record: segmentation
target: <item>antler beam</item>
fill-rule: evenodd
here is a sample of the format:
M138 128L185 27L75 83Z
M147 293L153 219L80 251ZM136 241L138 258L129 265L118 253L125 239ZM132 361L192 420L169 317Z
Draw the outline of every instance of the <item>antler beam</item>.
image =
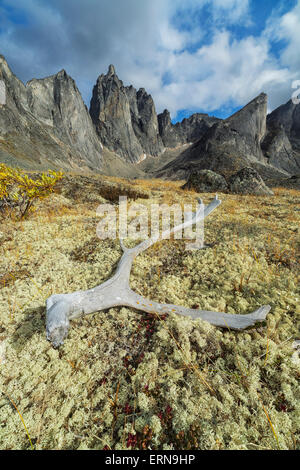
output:
M47 338L56 348L62 344L68 333L70 320L99 311L118 306L126 306L150 313L156 313L160 315L172 312L185 316L206 321L216 326L236 330L242 330L259 322L264 321L271 307L265 305L249 315L240 315L191 309L176 305L162 304L145 298L135 293L129 286L129 281L132 264L136 256L147 249L161 239L169 238L171 234L195 224L205 218L222 203L217 197L203 210L203 202L199 199L199 207L189 220L177 226L170 230L164 231L161 235L147 239L131 249L125 247L123 241L120 241L123 252L115 274L108 280L95 288L85 291L78 291L73 293L53 295L46 300L46 326Z

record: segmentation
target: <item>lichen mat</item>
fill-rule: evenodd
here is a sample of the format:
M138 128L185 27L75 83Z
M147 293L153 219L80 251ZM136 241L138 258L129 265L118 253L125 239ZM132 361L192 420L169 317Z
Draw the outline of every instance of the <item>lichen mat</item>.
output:
M89 314L119 306L126 306L147 312L162 315L170 312L196 319L200 319L218 327L236 330L242 330L265 320L271 308L269 305L263 306L251 314L245 315L228 314L221 312L206 311L186 308L178 305L162 304L145 298L135 293L129 286L129 280L132 264L136 256L160 240L168 238L173 234L204 219L218 207L221 203L216 194L215 199L203 209L203 203L200 199L197 211L191 215L188 221L162 233L159 237L151 237L130 249L125 247L122 240L120 241L123 253L114 276L95 288L84 291L79 291L67 294L54 294L46 300L46 328L47 338L55 348L61 346L68 333L70 320Z

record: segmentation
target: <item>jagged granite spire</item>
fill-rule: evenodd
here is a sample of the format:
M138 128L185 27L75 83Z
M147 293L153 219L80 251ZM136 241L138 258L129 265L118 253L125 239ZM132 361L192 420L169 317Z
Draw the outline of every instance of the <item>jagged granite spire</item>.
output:
M195 113L188 118L184 118L182 121L172 125L170 113L166 108L162 113L158 115L159 131L163 142L166 147L173 148L188 143L195 142L202 138L206 131L214 124L221 120L202 113Z
M64 69L54 75L43 79L35 79L28 82L27 86L28 102L31 112L42 122L52 127L55 133L62 141L71 146L74 151L83 156L91 166L100 168L101 164L101 143L96 133L90 116L74 80L73 80Z
M110 64L108 70L108 74L106 75L111 76L116 74L116 73L114 65Z
M35 79L28 82L26 86L12 73L3 55L0 59L0 79L4 80L7 98L5 106L0 107L0 128L5 140L0 141L0 157L2 161L31 168L41 165L41 169L47 169L51 167L85 169L93 168L100 171L102 160L101 143L96 133L87 109L73 79L63 70L52 76L44 79Z
M171 147L169 148L175 147L180 144L180 139L176 131L176 127L172 125L170 113L166 108L162 113L158 115L159 132L165 147Z
M286 104L282 105L275 110L268 116L267 120L267 124L269 128L274 127L281 125L290 141L294 150L300 151L300 108L299 104L294 104L292 100L289 100Z
M154 104L151 96L146 93L144 89L141 89L137 92L133 86L125 87L116 74L114 68L111 64L106 75L100 75L94 88L90 106L90 114L99 136L104 145L118 154L124 159L133 162L138 162L144 158L145 154L152 155L157 155L162 152L163 146L159 134L157 117Z
M250 154L262 162L264 157L261 147L261 143L265 135L266 131L267 106L268 98L266 93L262 93L241 109L227 119L226 121L229 125L230 129L237 131L239 135L243 138L245 146L247 146L247 154Z
M291 100L273 111L267 118L267 132L264 140L262 146L265 156L267 157L270 164L282 169L292 174L300 174L300 106L295 104Z
M158 165L156 159L152 172L150 159L139 167L157 176L185 178L193 168L214 170L226 177L246 166L258 169L260 173L278 176L300 173L300 108L290 101L270 114L266 122L267 98L264 92L231 117L223 121L205 114L197 113L173 125L167 109L157 117L152 97L142 87L138 91L132 86L125 87L117 75L113 65L109 66L107 74L100 75L94 88L89 112L74 81L64 69L50 77L32 80L25 85L14 75L4 57L0 54L0 78L5 84L5 104L0 105L0 161L30 169L40 169L57 168L98 171L105 167L102 158L102 143L122 157L125 162L117 163L114 171L120 175L119 167L126 168L126 177L130 172L129 167L135 169L126 162L139 163L146 155L161 156ZM164 160L165 147L179 147L176 151L177 158ZM115 163L109 163L110 172ZM194 143L189 146L181 147L187 143Z
M238 171L246 167L258 167L263 171L267 166L267 160L262 152L261 145L266 129L267 99L267 95L263 93L257 97L234 115L223 121L219 121L212 125L205 133L202 138L191 147L186 150L177 158L159 170L155 175L159 177L173 177L184 178L188 176L193 169L200 170L211 170L223 175L226 179Z

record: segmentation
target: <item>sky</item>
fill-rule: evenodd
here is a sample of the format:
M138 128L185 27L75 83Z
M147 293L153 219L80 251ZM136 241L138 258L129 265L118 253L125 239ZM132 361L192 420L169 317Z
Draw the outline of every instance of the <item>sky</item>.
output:
M88 108L94 84L98 76L107 72L109 64L113 64L120 79L127 85L131 84L136 88L144 88L152 95L158 113L168 108L174 123L195 112L203 112L223 118L227 117L264 91L269 95L268 107L270 111L291 99L293 81L300 80L300 0L0 0L0 53L4 55L14 73L24 82L34 78L40 78L54 74L63 68L74 78Z

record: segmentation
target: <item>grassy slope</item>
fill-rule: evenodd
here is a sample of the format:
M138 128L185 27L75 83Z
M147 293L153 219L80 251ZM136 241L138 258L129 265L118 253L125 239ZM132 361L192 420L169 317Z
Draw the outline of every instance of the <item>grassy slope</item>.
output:
M299 292L296 287L299 264L299 191L276 189L272 198L245 196L221 195L223 203L206 222L205 239L211 246L203 251L185 251L183 241L163 241L136 258L131 276L131 285L137 292L162 302L177 303L190 307L244 314L268 303L273 306L266 325L242 333L220 330L206 323L170 315L163 320L126 308L115 308L74 321L64 346L55 351L45 339L45 301L51 294L93 287L111 276L121 254L118 241L100 241L96 236L97 217L94 210L103 199L97 192L97 177L89 187L85 184L77 191L64 186L60 193L41 203L37 212L24 222L6 221L1 224L0 307L0 449L30 449L30 443L14 402L22 416L35 449L126 448L128 443L136 448L181 449L300 449L300 402L299 385L300 367L291 344L299 337ZM131 191L148 192L149 198L135 201L149 205L153 202L193 202L198 194L180 191L180 183L135 180ZM208 202L213 195L203 194L204 202ZM117 178L107 178L117 184Z
M22 142L17 142L15 135L13 140L8 139L4 140L0 138L0 162L10 166L24 169L26 171L38 171L36 172L46 171L50 168L55 169L53 170L66 169L70 172L70 164L66 161L63 166L58 162L54 163L53 161L42 158L38 161L29 154L22 150ZM117 176L122 175L124 178L129 177L145 177L144 171L140 170L136 165L126 162L115 153L110 151L106 147L102 147L102 154L103 157L102 166L99 170L93 170L86 168L85 172L91 175L95 173L108 175L111 176ZM73 171L82 174L83 170L83 161L79 168L74 163Z

